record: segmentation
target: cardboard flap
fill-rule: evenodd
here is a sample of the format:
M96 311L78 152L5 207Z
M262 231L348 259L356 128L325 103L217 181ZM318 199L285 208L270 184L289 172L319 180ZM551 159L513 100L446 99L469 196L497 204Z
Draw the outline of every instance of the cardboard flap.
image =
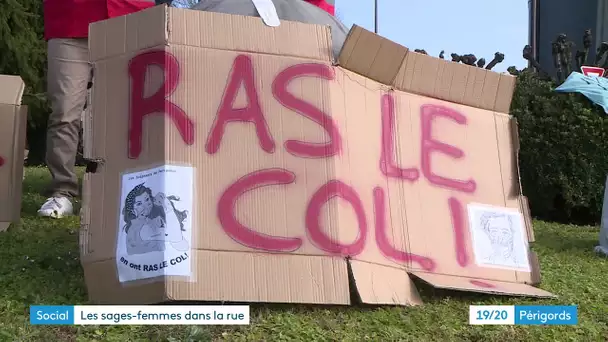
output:
M528 237L528 242L535 242L535 238L532 221L531 214L527 197L522 195L520 198L521 211L524 219L527 231Z
M167 21L169 9L165 6L156 6L140 11L135 15L129 15L116 17L105 20L92 23L89 27L89 58L91 62L94 62L132 52L161 45L166 44L169 34Z
M478 108L505 113L509 112L515 85L515 77L507 74L501 74L474 66L465 65L410 51L405 47L355 25L354 25L348 35L338 59L339 65L347 69L399 90Z
M407 48L356 25L353 25L346 39L339 56L338 61L339 65L346 69L362 75L386 85L392 85L403 63L408 52Z
M538 258L538 256L535 251L530 250L529 253L530 264L531 266L530 280L529 284L535 286L540 284L541 283L541 279L540 262Z
M89 50L90 60L94 62L132 52L167 44L235 51L249 52L309 58L328 62L332 60L332 41L329 27L283 20L280 27L269 27L258 17L243 16L162 6L155 6L139 12L135 15L120 16L91 24L89 28ZM285 42L297 42L297 44L283 43Z
M279 27L269 27L258 17L246 16L176 8L170 7L168 11L168 43L193 47L211 48L221 50L257 53L307 58L328 62L333 61L331 32L329 26L315 25L301 22L282 20ZM197 28L197 32L193 34L192 27ZM204 32L213 32L213 34L200 34Z
M525 284L481 279L477 279L420 272L411 272L411 274L428 284L436 288L443 289L474 292L503 295L516 296L525 296L543 298L556 298L557 296L544 290Z
M25 87L25 83L23 82L22 78L18 76L4 75L0 75L0 104L5 104L20 105Z
M89 295L95 298L94 304L153 304L169 300L297 303L344 305L350 304L348 285L347 264L343 258L334 258L254 253L241 253L195 250L192 256L196 263L194 281L166 282L151 278L139 280L127 285L120 283L116 277L116 264L114 260L108 260L89 263L84 268L85 279ZM204 292L197 284L204 284Z
M421 305L422 301L418 292L407 273L401 269L360 261L351 260L350 265L356 289L362 302L368 304L397 305Z
M518 155L519 153L520 148L519 133L519 129L518 122L516 118L512 117L510 121L511 145L512 144L515 154ZM518 165L518 171L519 169L519 162Z
M510 126L509 127L511 135L511 143L513 151L515 164L514 167L514 176L517 181L517 190L520 195L518 198L521 212L524 218L528 236L528 242L535 242L531 213L527 197L523 195L523 191L521 183L521 179L519 161L520 140L519 139L519 126L516 118L512 117L509 122Z
M0 201L3 205L0 209L0 222L20 222L22 188L23 168L25 149L27 114L27 106L20 104L25 87L23 80L18 76L0 75L0 120L3 120L0 124ZM7 228L5 224L1 228Z

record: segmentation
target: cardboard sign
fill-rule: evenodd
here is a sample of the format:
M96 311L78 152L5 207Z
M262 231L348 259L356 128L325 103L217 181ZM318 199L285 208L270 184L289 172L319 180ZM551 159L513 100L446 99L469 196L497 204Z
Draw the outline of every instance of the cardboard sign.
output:
M600 67L584 66L581 66L581 70L584 75L589 76L602 77L604 74L605 73L605 69Z
M466 210L471 203L489 206L491 212L521 218L524 212L517 162L517 126L508 113L515 81L514 77L418 54L359 27L353 28L340 56L340 66L332 66L331 37L326 27L283 21L280 27L270 28L258 18L158 7L127 16L108 20L91 25L90 53L96 76L85 144L86 157L102 161L96 171L85 175L81 239L81 256L90 299L99 303L151 303L169 300L203 300L350 304L352 290L366 303L410 305L422 303L410 277L419 278L437 287L510 295L553 296L533 286L539 279L538 260L517 237L529 242L532 228L524 218L509 227L518 259L492 267L476 261L476 247L471 231L480 223L470 223ZM141 204L158 193L180 196L175 210L189 212L182 222L191 226L188 260L191 273L176 270L147 277L121 278L117 252L125 236L121 216L144 212L138 224L152 226L152 233L138 234L143 241L165 229L174 231L178 224L148 214L152 209L124 211L127 193L142 182L149 182L149 195L133 194ZM171 238L154 239L155 257L132 264L165 265L180 256ZM157 167L169 169L180 166L192 169L192 179L184 174L151 180ZM484 230L491 234L506 229L497 219ZM129 176L142 179L126 185ZM213 36L201 36L199 32L215 32Z
M0 204L0 232L8 229L11 223L20 222L21 205L25 150L27 115L27 106L21 104L21 99L26 85L19 76L0 75Z

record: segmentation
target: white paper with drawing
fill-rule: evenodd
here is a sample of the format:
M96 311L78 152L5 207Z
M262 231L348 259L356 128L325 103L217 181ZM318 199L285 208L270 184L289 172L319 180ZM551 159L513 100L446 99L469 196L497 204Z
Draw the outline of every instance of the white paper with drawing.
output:
M191 250L193 191L193 167L165 165L163 166L137 172L123 174L121 181L121 204L118 221L119 229L117 241L117 265L120 282L163 276L191 276Z
M510 269L530 272L530 266L528 254L529 250L528 240L523 218L521 214L517 211L512 209L478 204L468 204L469 228L471 235L476 264L483 267L488 267Z

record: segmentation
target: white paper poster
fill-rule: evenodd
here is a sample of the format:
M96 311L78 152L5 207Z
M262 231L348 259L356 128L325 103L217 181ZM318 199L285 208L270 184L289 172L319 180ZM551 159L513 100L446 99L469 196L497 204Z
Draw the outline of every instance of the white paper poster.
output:
M476 264L483 267L499 268L530 272L530 266L528 254L529 250L528 240L523 218L521 214L516 210L507 208L475 204L469 204L468 208L469 224Z
M194 171L192 167L166 165L138 172L122 174L121 195L116 256L118 273L120 282L163 276L192 276L191 261L192 215L194 186L193 177Z

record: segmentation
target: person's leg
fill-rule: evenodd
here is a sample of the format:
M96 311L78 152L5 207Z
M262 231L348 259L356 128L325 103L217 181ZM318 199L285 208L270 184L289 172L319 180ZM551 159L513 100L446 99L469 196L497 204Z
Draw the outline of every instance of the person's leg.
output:
M87 39L51 39L48 43L48 58L47 91L51 105L52 112L48 121L46 148L46 162L52 177L50 188L51 197L44 204L39 211L39 215L57 218L74 213L71 200L78 195L78 180L75 170L75 164L78 148L82 112L86 103L87 93L87 85L91 78L91 67L88 61L88 44Z

